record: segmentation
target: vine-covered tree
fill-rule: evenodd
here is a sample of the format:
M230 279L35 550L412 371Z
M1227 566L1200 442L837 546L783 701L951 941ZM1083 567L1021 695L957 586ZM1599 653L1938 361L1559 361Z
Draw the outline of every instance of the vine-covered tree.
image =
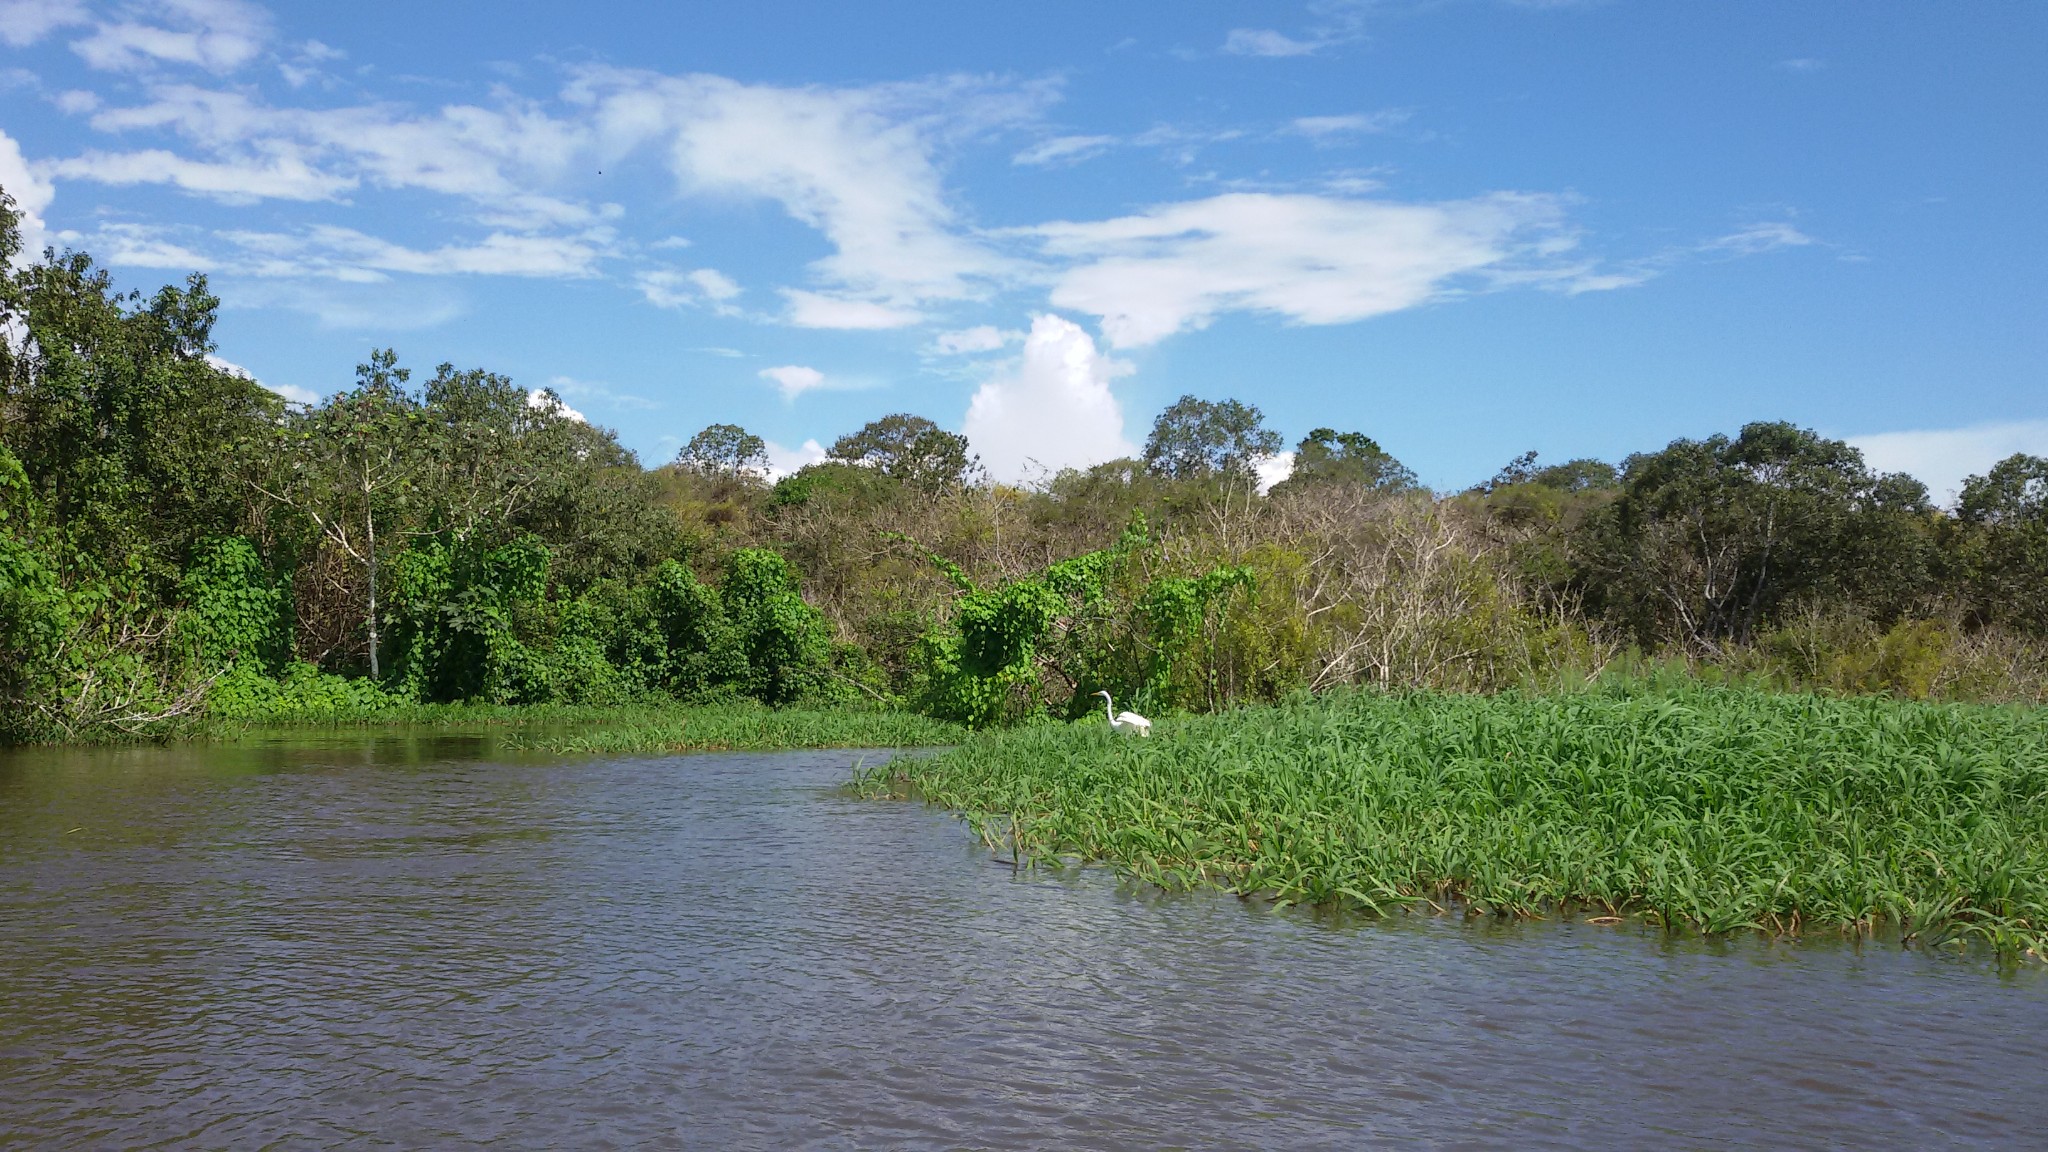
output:
M1211 402L1185 394L1157 418L1142 454L1147 469L1157 475L1180 480L1213 477L1251 478L1260 462L1279 453L1283 441L1278 433L1263 426L1263 415L1257 407L1231 399Z

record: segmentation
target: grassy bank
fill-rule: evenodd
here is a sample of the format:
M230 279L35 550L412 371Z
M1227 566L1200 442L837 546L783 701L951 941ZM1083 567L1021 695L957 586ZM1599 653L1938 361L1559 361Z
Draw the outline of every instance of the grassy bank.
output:
M1348 904L1379 911L1426 902L1510 915L1631 915L1698 930L1889 932L1928 946L1977 939L2008 952L2048 955L2048 711L1699 689L1677 692L1607 692L1545 697L1343 694L1162 724L1150 740L1118 737L1100 723L1033 727L978 738L948 753L871 768L858 782L867 794L911 794L964 813L983 836L1029 855L1103 860L1163 886L1207 885L1294 902Z
M323 715L206 722L192 732L199 738L225 742L258 734L341 729L426 727L455 728L497 727L507 729L500 745L510 750L569 755L855 747L894 748L954 744L967 737L964 729L911 713L828 709L773 709L753 704L711 706L553 706L415 705Z

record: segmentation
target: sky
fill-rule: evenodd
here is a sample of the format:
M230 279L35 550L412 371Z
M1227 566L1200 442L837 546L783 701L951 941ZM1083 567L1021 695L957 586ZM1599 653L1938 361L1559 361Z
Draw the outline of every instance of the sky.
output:
M1608 459L1779 418L1853 441L1876 467L1912 471L1940 499L2011 451L2048 452L2048 67L2048 4L1858 5L1539 0L1091 3L835 2L258 4L250 0L0 0L0 183L25 209L29 245L81 248L143 291L201 270L222 300L218 356L295 401L343 389L372 348L391 347L422 377L445 360L546 389L656 465L708 423L737 423L768 438L778 468L795 468L871 418L908 410L965 433L995 478L1022 481L1135 452L1157 414L1182 394L1255 403L1290 444L1318 426L1366 432L1440 490L1481 482L1518 453Z

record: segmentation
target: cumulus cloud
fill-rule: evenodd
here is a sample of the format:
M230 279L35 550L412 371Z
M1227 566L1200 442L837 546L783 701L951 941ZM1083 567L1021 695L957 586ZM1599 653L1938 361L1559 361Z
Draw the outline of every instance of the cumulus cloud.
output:
M90 15L83 0L0 0L0 42L19 47L34 43L56 29L90 22Z
M0 186L13 200L20 218L19 225L23 249L17 257L17 264L24 266L38 258L51 237L43 215L55 197L54 185L37 174L26 161L16 141L0 130Z
M579 423L589 423L584 414L569 406L556 394L550 389L532 389L528 391L527 404L529 408L551 413Z
M826 449L815 439L808 439L798 448L786 447L772 440L765 441L768 460L767 478L772 481L791 474L806 466L826 460Z
M803 393L825 387L827 382L823 374L814 368L797 365L785 365L761 370L758 375L774 384L786 402L792 402Z
M1098 316L1111 343L1125 348L1150 344L1180 331L1204 327L1221 312L1242 310L1274 314L1299 324L1338 324L1413 307L1447 295L1461 279L1480 273L1517 271L1517 264L1550 258L1571 244L1559 230L1561 207L1554 197L1503 193L1462 201L1407 203L1299 194L1233 193L1203 200L1162 205L1139 214L1099 222L1046 224L1030 230L1048 255L1069 262L1054 280L1052 304ZM1523 267L1525 277L1553 274Z
M1291 476L1296 458L1296 453L1292 451L1283 451L1272 456L1263 458L1254 467L1259 492L1264 493Z
M1967 477L1982 474L1999 461L2018 452L2048 456L2048 419L1973 425L1961 428L1900 431L1848 437L1847 442L1861 450L1867 463L1876 471L1908 473L1925 484L1936 503L1953 503Z
M74 51L93 69L135 71L161 64L189 65L218 73L230 72L261 54L273 31L269 12L244 0L156 0L133 7L134 18L97 24L94 33L71 44Z
M982 384L971 400L962 430L992 476L1001 481L1020 483L1069 467L1084 467L1137 452L1125 435L1122 408L1109 386L1111 380L1130 371L1129 366L1101 354L1087 332L1067 319L1049 314L1035 317L1019 363Z

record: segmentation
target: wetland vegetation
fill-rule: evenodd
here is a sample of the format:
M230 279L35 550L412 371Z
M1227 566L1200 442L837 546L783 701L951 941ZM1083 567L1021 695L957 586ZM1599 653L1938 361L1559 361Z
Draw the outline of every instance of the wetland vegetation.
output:
M993 848L1028 859L1101 860L1161 886L1217 886L1243 895L1382 911L1421 906L1520 916L1643 917L1678 930L1892 934L1928 947L1977 941L2006 954L2048 958L2048 712L2035 709L1640 685L1558 695L1346 692L1166 723L1151 740L1119 737L1102 726L1036 725L984 736L945 753L870 767L857 782L868 795L912 795L962 812Z

